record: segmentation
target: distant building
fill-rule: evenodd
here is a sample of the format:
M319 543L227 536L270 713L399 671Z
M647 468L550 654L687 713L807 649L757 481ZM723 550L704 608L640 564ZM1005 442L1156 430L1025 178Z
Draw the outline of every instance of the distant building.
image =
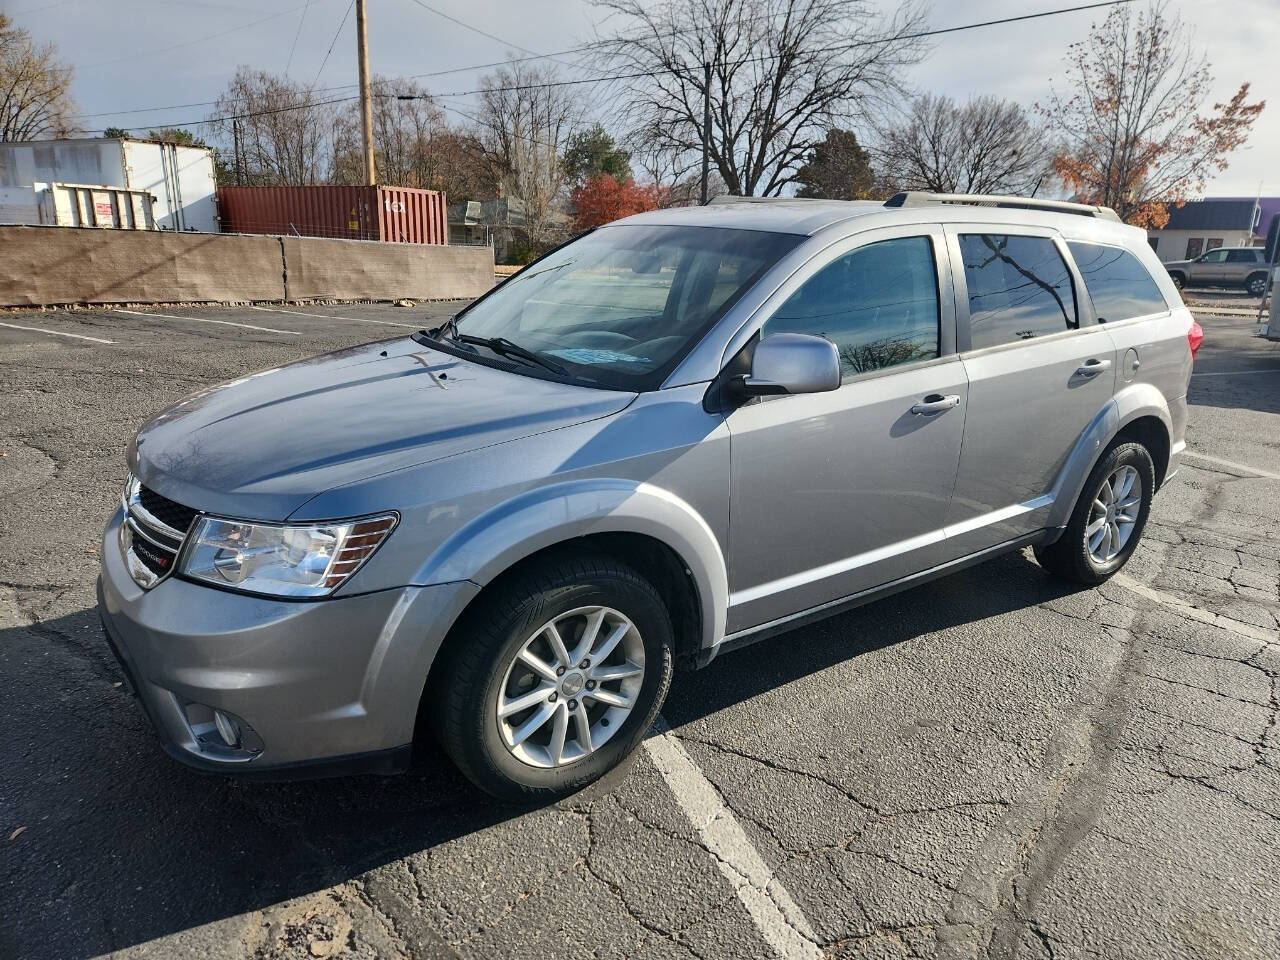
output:
M448 206L449 243L463 245L491 245L494 249L495 262L506 263L517 246L528 243L526 208L522 200L514 197L498 197L482 201L472 200L453 203ZM552 210L547 217L555 229L567 238L572 228L572 219L562 211Z
M1254 198L1208 198L1197 201L1189 201L1180 207L1171 206L1169 222L1161 230L1148 230L1149 243L1163 262L1192 259L1209 250L1219 247L1257 246L1263 244L1267 227L1273 214L1280 213L1280 197L1263 197L1260 202L1261 216L1257 214Z
M0 143L0 223L36 224L61 222L51 218L47 195L51 184L119 189L151 194L154 225L161 230L214 232L218 230L212 151L206 148L131 139L82 138L74 139Z

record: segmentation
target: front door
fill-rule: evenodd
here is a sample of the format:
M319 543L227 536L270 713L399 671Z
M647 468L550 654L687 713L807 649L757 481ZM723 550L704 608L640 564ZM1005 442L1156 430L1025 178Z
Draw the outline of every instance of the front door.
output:
M844 378L838 390L818 394L759 398L736 409L726 417L731 437L731 468L728 632L736 632L849 596L932 565L938 555L960 451L967 394L965 371L954 351L954 304L942 230L918 226L864 234L828 249L787 282L765 308L761 337L784 332L821 335L838 346Z
M954 557L966 555L1042 528L1049 513L1055 481L1080 437L1112 400L1117 352L1109 334L1075 293L1081 283L1071 267L1065 246L1054 232L961 226L947 229L953 262L957 263L958 338L969 383L969 401L961 459L949 515L950 551Z
M1199 260L1192 264L1190 270L1191 276L1189 285L1219 285L1225 282L1227 250L1219 248L1210 251L1202 256Z

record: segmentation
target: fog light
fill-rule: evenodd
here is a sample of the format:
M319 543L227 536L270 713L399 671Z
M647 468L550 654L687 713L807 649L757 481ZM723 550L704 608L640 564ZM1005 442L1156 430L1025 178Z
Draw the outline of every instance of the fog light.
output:
M231 748L239 747L240 735L239 727L235 720L220 710L214 710L214 723L218 732L227 746Z

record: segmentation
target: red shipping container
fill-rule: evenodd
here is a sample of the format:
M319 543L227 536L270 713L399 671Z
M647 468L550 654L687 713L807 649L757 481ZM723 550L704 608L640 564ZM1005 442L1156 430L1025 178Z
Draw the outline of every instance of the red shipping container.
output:
M408 243L447 244L446 196L438 191L387 186L335 186L318 185L295 187L253 187L221 186L216 190L221 231L227 233L281 234Z

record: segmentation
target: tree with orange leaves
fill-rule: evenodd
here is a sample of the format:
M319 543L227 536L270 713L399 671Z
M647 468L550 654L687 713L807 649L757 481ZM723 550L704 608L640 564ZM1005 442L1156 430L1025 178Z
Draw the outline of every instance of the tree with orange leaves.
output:
M663 200L663 188L656 185L638 186L631 176L622 181L607 173L602 173L585 181L571 193L571 203L575 211L575 225L580 230L592 228L634 214L660 208Z
M1130 5L1115 7L1103 23L1093 25L1087 40L1071 45L1066 59L1069 94L1054 93L1047 104L1038 108L1065 145L1054 161L1055 171L1082 202L1111 206L1129 224L1161 229L1169 220L1168 206L1179 205L1202 191L1209 177L1227 168L1229 155L1245 143L1265 102L1248 102L1249 83L1243 83L1230 99L1204 110L1212 78L1205 56L1195 49L1184 23L1158 2L1135 15Z

